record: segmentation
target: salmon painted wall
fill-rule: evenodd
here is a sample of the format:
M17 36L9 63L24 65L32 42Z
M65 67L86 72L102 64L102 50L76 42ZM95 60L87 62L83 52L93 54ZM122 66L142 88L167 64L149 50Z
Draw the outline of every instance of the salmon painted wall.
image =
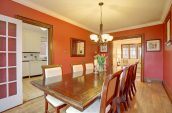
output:
M163 82L166 87L169 94L170 94L172 100L172 45L170 46L166 46L164 43L164 51L164 55L163 53L164 59L164 71ZM168 19L171 19L171 41L172 39L172 6L171 8L168 15L167 16L165 21L164 22L164 32L165 30L164 35L164 42L165 43L167 41L166 36L167 38L166 29L166 24Z
M93 44L91 42L89 38L90 32L81 28L66 22L53 17L30 8L14 2L10 0L1 0L0 3L0 14L12 17L14 17L17 15L23 16L29 18L46 23L53 25L53 64L62 64L64 72L65 73L70 73L71 71L70 63L83 63L83 61L86 62L93 62L93 58L94 54L97 49L97 47ZM86 56L84 57L70 57L70 39L71 37L83 39L86 41Z
M158 25L147 27L135 29L123 31L111 33L114 37L123 37L132 36L140 34L144 36L144 67L144 78L147 79L158 80L162 80L163 78L163 24L159 24L161 25ZM160 39L161 41L161 51L157 52L146 52L146 40L150 40L152 39Z

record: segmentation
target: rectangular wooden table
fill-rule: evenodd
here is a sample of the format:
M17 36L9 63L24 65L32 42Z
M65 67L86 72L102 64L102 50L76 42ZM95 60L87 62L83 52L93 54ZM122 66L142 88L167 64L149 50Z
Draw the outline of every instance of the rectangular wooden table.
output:
M51 77L53 78L48 78L45 82L42 80L32 81L31 83L38 88L48 94L53 96L69 105L74 107L79 110L82 111L94 101L101 92L103 83L105 78L108 74L108 72L104 72L96 75L94 73L86 75L80 76L75 78L74 79L72 74L67 74L62 76L62 77L57 78Z

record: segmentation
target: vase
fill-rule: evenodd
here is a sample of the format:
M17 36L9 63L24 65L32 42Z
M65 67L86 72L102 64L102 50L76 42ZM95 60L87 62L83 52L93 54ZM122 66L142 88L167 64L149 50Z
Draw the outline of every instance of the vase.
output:
M104 65L99 65L98 71L101 72L105 71L104 70Z

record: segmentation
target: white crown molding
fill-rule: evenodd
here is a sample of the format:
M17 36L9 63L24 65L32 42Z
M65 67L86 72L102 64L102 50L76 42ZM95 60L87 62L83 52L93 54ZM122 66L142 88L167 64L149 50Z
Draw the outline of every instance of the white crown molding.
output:
M58 14L55 12L41 6L33 3L34 2L23 0L11 0L13 1L23 5L39 11L48 15L52 16L61 20L77 26L81 28L85 29L92 32L96 32L96 31L85 26L80 24L80 23L77 22L63 16L59 14Z
M122 28L118 29L105 32L106 33L110 33L122 31L134 29L141 28L145 27L152 26L160 24L162 24L162 22L160 21L156 21L154 22L148 23L134 26Z
M162 15L161 20L162 24L164 22L167 15L169 11L172 4L172 0L168 0L170 1L166 2Z

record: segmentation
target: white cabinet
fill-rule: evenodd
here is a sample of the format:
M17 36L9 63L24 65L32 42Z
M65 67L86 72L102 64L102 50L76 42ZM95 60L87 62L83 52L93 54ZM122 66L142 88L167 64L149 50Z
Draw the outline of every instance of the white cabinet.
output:
M30 61L30 76L34 75L38 75L41 74L40 63L40 61Z
M43 65L47 65L47 61L31 61L27 62L23 62L23 76L30 76L28 75L32 76L37 75L41 75L42 74L42 70L41 66Z
M47 61L30 61L30 76L37 75L38 75L42 74L42 70L41 66L44 65L48 64L47 63Z
M23 67L22 70L23 68L22 72L23 78L25 76L29 76L30 72L29 74L29 62L22 62Z

